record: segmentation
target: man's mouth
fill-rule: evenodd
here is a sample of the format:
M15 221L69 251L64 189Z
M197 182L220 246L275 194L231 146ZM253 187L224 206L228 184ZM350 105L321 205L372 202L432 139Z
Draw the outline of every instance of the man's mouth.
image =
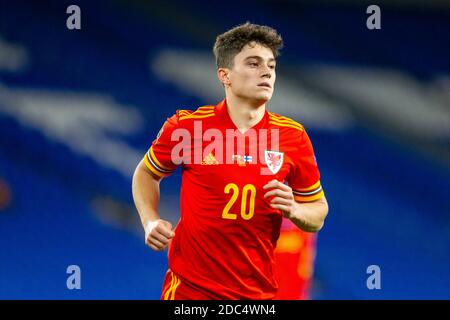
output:
M263 82L263 83L258 84L258 86L263 87L271 88L271 85L268 83L267 82Z

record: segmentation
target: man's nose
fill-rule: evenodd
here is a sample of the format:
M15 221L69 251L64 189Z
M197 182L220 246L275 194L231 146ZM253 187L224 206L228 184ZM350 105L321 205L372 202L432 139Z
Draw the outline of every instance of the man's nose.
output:
M264 67L262 74L262 77L267 78L269 78L270 79L272 75L272 73L271 73L269 68L268 67Z

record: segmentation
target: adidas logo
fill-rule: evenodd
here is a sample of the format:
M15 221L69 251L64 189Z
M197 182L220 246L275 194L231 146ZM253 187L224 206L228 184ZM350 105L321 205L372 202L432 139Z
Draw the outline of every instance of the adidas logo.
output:
M219 163L212 153L209 153L203 160L201 163L201 165L218 165Z

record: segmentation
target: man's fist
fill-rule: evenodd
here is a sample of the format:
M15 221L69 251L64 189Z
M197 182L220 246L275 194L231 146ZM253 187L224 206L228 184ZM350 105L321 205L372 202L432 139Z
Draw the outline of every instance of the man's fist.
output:
M154 221L148 222L145 228L145 242L148 246L154 250L159 251L163 250L168 246L169 240L173 238L175 234L172 230L172 226L170 222L160 219Z
M292 192L292 188L279 181L275 179L269 182L265 185L263 187L264 190L270 190L264 194L264 198L268 199L272 208L281 210L284 217L291 219L296 209L297 205Z

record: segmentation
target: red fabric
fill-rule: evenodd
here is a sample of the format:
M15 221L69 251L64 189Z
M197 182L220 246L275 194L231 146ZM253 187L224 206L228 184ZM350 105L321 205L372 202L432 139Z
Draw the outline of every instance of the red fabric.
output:
M166 273L163 284L163 288L161 296L161 300L214 300L219 297L203 292L201 288L198 288L192 285L178 277L169 269Z
M224 142L224 149L207 149L211 142L201 138L194 132L201 124L200 137L210 128L218 129L226 138L226 129L237 129L228 114L226 103L223 101L216 106L208 107L196 113L180 111L166 122L158 139L154 140L151 149L156 159L146 159L147 166L156 164L157 173L168 174L178 165L172 153L181 140L173 139L173 134L190 135L193 142L189 148L185 148L178 159L182 160L181 213L180 220L175 229L175 236L170 243L168 253L169 267L182 281L177 290L185 297L197 298L197 294L183 286L183 280L194 288L200 289L204 297L223 299L274 299L278 287L274 274L274 247L279 236L282 217L281 211L272 209L263 195L268 191L261 188L273 178L283 182L288 180L298 188L307 188L319 182L320 174L315 162L311 162L313 150L305 132L298 129L300 125L293 127L280 126L270 123L273 117L267 111L261 121L252 128L259 131L263 129L279 129L280 144L279 149L284 155L281 169L275 174L261 175L262 168L267 169L264 159L264 150L253 150L253 146L258 146L259 136L247 136L244 147L239 151L237 141L229 153ZM231 160L233 155L252 156L252 161L245 163ZM265 149L272 150L270 130ZM195 158L204 160L202 164L192 162ZM145 157L153 157L150 151ZM253 217L251 204L254 203ZM207 157L211 153L213 158Z
M279 240L275 253L276 277L279 287L276 297L277 300L308 300L311 298L310 291L312 285L314 266L316 251L316 244L317 234L304 232L297 228L293 223L288 220L284 220Z

